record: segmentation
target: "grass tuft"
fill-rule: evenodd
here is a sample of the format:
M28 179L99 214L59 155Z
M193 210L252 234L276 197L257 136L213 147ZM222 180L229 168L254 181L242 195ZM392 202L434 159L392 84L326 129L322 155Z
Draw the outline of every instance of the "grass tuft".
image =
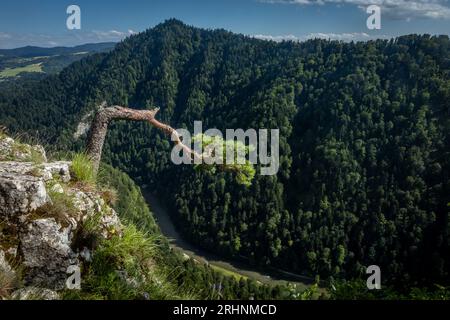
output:
M100 186L98 192L99 194L102 198L109 206L113 206L117 203L118 199L118 194L117 190L109 186Z
M10 261L9 262L7 258L7 262L11 265L12 269L10 270L0 269L0 300L5 299L10 299L12 292L22 286L21 276L22 270L21 266L19 265L17 261Z
M92 186L92 187L96 185L96 175L94 171L93 163L86 154L82 153L78 153L73 156L71 167L71 172L72 176L75 181L83 184L88 186Z
M4 126L0 126L0 139L3 139L7 137L7 128Z
M185 298L187 293L179 293L178 288L167 280L167 274L161 270L155 262L160 255L159 236L146 234L138 230L133 224L124 228L122 236L116 235L110 239L101 241L94 253L92 262L87 266L85 274L83 275L82 290L78 292L68 292L64 295L64 299L72 299L79 300L90 299L101 300L105 299L110 300L160 299L178 299Z
M67 217L76 216L77 210L73 202L73 198L66 193L62 193L54 192L50 190L49 194L51 201L38 209L30 215L28 219L33 220L48 218L53 218L64 227L67 227L69 224Z
M0 300L9 298L9 297L11 293L17 286L17 279L15 273L11 271L1 270L0 271Z

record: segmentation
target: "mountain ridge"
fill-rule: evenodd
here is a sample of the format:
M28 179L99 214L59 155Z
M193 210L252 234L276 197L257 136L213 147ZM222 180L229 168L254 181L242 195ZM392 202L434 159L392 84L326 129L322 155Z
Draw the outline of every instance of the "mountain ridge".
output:
M97 43L87 43L82 45L72 46L43 47L35 46L27 46L15 48L7 49L0 49L0 55L10 57L27 57L46 56L60 54L76 53L77 52L87 51L91 52L102 51L109 49L115 46L118 43L112 42L101 42Z

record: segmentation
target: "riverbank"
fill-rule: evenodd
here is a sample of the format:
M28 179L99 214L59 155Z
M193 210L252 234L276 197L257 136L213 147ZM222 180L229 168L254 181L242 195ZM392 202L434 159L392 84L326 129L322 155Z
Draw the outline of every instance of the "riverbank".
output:
M182 235L177 231L167 211L159 200L147 190L143 189L142 192L153 213L156 220L164 236L168 238L173 248L180 251L185 255L201 263L206 263L210 265L216 270L225 274L237 277L251 278L262 283L272 285L292 283L303 289L308 287L314 283L314 279L281 270L274 269L270 271L264 271L258 270L240 261L227 261L220 257L196 246L183 239Z

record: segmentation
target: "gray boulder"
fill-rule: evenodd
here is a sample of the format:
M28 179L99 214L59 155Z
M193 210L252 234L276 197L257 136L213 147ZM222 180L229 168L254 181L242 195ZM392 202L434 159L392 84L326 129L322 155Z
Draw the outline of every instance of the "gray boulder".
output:
M73 237L71 226L64 228L53 218L42 219L31 221L27 224L20 234L20 253L23 259L23 265L27 267L26 282L30 284L42 286L58 290L64 289L69 266L78 265L78 260L77 255L71 248L72 235Z
M9 220L11 219L16 220L22 215L31 212L44 205L49 201L44 181L40 178L29 175L25 175L13 173L2 172L0 175L0 216Z

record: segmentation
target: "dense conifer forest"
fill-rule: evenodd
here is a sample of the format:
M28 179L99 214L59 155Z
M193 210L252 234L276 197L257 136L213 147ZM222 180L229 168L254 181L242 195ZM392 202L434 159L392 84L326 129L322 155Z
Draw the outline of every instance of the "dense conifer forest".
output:
M365 267L375 264L381 267L384 282L398 287L429 286L435 283L450 285L450 134L450 42L448 36L411 35L389 40L349 43L321 40L279 43L254 39L221 30L205 30L188 26L176 20L170 20L147 31L127 38L110 53L96 54L74 63L59 74L50 76L38 83L25 84L17 83L0 92L0 123L13 132L27 132L55 148L82 149L84 138L74 139L77 124L103 101L141 109L161 107L159 118L175 127L193 130L194 121L203 121L204 128L280 129L280 170L276 176L256 176L251 186L238 186L230 173L196 171L190 166L175 166L170 160L171 145L169 139L148 124L123 122L111 126L105 148L104 161L128 173L138 184L150 186L168 206L180 229L192 242L227 257L244 259L259 267L274 266L314 277L342 279L365 278Z

